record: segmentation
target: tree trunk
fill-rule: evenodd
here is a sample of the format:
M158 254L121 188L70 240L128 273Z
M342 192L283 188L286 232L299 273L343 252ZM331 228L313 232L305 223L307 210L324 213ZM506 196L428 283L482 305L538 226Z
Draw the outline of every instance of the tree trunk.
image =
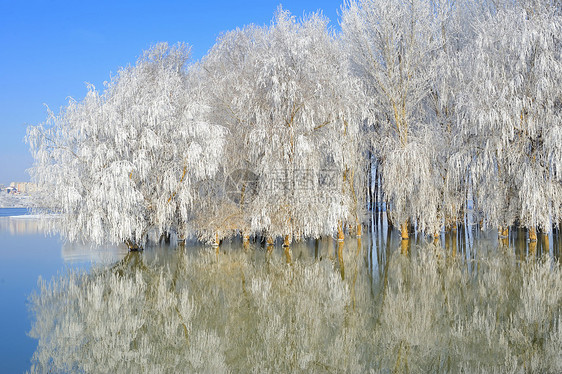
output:
M409 240L409 227L408 220L407 220L401 224L401 236L402 240Z
M284 250L286 258L287 265L292 263L292 254L290 246L285 246L284 244Z
M509 237L509 227L502 227L500 226L498 230L498 234L499 238L500 238L504 239Z
M127 245L129 252L134 252L142 250L142 248L135 242L131 240L127 239L125 242L126 246Z
M267 236L266 243L266 247L268 255L269 254L273 252L274 248L274 240L271 236Z
M549 237L547 233L542 233L543 237L542 243L543 253L547 253L548 254L550 250L549 241Z
M291 243L292 240L291 235L285 235L284 238L283 246L285 247L289 247Z
M339 221L338 222L338 241L343 241L344 239L343 224L341 220Z
M274 244L274 240L272 236L267 236L267 237L266 241L268 246L273 246Z
M356 222L356 237L359 238L362 236L362 224L357 221Z
M456 257L457 253L457 239L456 224L454 227L454 231L453 231L451 236L452 242L452 256L455 257Z
M401 254L406 255L408 254L409 250L410 241L407 239L403 239L401 242Z
M531 226L528 231L529 233L529 241L531 242L535 242L537 241L537 237L536 228L535 226Z
M498 236L503 246L508 247L509 245L509 227L500 227L498 230Z
M438 233L434 233L433 238L433 244L437 246L439 244L440 234Z
M535 256L537 252L537 242L535 241L530 241L529 244L529 256Z
M220 244L219 235L217 231L215 234L215 236L212 242L212 246L214 247L218 247Z

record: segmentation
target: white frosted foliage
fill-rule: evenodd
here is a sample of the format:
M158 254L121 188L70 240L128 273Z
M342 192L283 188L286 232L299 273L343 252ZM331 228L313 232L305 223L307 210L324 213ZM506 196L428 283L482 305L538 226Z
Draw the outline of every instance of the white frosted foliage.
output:
M86 98L78 103L72 100L59 116L51 114L47 123L29 129L27 138L35 159L32 176L45 191L47 208L62 214L60 225L62 233L70 240L88 240L96 243L129 241L142 246L150 229L160 234L174 230L184 236L188 234L185 219L192 207L195 193L193 185L199 180L213 176L221 159L224 131L218 126L201 121L202 114L207 110L188 83L186 65L190 49L182 43L171 47L164 43L156 45L142 55L134 66L121 69L111 80L102 94L90 85Z
M551 229L551 223L560 221L562 199L560 137L562 122L562 37L562 19L560 13L547 2L538 1L533 5L524 2L507 5L476 25L477 35L472 46L466 49L467 83L461 100L466 116L461 123L464 139L469 139L470 149L466 149L471 159L471 173L476 178L475 189L480 209L491 225L500 226L511 225L516 219L523 226L540 227L547 231Z

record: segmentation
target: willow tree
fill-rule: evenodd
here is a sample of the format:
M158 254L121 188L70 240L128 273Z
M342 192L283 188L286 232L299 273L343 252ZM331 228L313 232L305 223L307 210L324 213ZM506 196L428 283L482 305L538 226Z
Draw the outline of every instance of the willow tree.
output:
M390 215L393 221L400 224L403 238L408 239L408 220L416 219L420 229L429 231L440 225L438 208L442 201L442 194L439 188L440 182L434 159L434 145L437 137L428 120L427 98L430 92L430 85L437 72L432 63L435 59L435 52L439 47L439 40L436 36L433 1L425 0L400 1L396 0L361 0L346 2L342 17L342 30L351 63L352 72L362 80L367 112L367 120L374 128L372 140L374 149L381 166L385 195L392 207Z
M470 156L473 160L471 172L475 179L477 201L488 225L500 227L500 232L507 233L505 229L516 221L529 228L531 240L536 239L536 226L550 232L553 221L559 222L561 218L562 179L562 93L560 89L562 82L562 20L556 9L548 2L516 3L512 6L501 9L491 17L477 24L478 34L474 44L467 49L468 73L465 87L466 91L462 99L467 114L463 129L464 137L476 152Z
M221 128L199 120L204 107L191 95L186 76L185 65L189 55L189 48L182 44L171 47L163 42L144 52L135 65L123 69L108 83L104 92L100 93L91 85L83 102L72 101L58 116L52 113L46 123L28 129L27 139L36 162L30 173L36 183L48 192L45 203L48 209L61 214L60 227L63 236L71 240L87 240L95 243L110 242L127 242L131 248L142 246L151 232L155 238L175 230L180 236L191 234L188 224L191 214L191 207L197 193L195 182L211 176L216 172L221 154L224 132Z
M239 210L236 224L249 231L274 236L285 236L287 243L293 235L313 237L334 233L343 221L361 222L362 193L357 192L360 186L355 180L360 180L358 123L352 115L355 106L353 83L348 78L339 46L327 26L328 20L317 13L298 21L286 11L279 9L271 25L267 27L247 26L224 34L201 63L209 89L212 120L226 125L230 135L226 146L225 175L239 168L252 170L259 182L255 197L230 211Z

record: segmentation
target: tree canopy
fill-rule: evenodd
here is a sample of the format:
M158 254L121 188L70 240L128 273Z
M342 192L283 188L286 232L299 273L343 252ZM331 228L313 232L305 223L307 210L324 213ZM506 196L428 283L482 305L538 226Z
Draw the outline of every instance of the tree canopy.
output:
M562 18L560 3L543 0L530 1L360 0L342 4L341 31L336 32L319 12L298 19L280 7L269 26L250 25L222 34L204 58L189 65L189 45L160 43L145 51L134 65L121 69L100 93L91 85L83 101L72 100L58 115L50 112L46 123L29 127L27 137L35 162L30 174L45 192L42 204L50 211L62 214L57 226L69 240L127 242L133 247L170 235L216 241L229 235L284 237L317 237L341 233L346 226L360 228L370 207L373 159L382 178L383 195L393 221L407 236L408 225L431 235L457 224L469 209L487 227L505 227L515 223L547 231L562 220Z

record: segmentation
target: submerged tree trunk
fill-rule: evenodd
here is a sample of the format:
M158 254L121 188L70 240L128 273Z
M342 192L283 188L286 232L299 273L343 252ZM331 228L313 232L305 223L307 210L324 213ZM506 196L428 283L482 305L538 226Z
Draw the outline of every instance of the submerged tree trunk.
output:
M273 237L269 236L268 235L266 241L266 245L267 253L269 254L273 252L274 248L274 241Z
M508 226L506 227L500 227L498 230L498 237L500 240L502 245L506 247L510 246L509 245L509 228Z
M343 241L344 239L343 224L341 220L339 221L338 222L338 241Z
M272 236L267 236L266 242L268 246L273 246L274 244L274 240Z
M292 252L290 246L285 246L284 244L284 250L286 258L287 265L288 264L292 264Z
M186 241L185 237L181 236L180 235L177 239L177 245L180 247L185 247Z
M509 227L502 227L500 226L498 230L498 234L499 238L504 239L509 237Z
M537 237L536 228L535 226L531 226L528 231L529 233L529 241L531 242L535 242L537 241Z
M544 252L542 253L549 253L550 249L549 240L549 236L548 234L543 232L542 237L542 247Z
M401 254L406 255L409 253L410 241L411 240L406 239L405 240L401 240Z
M215 234L215 236L212 242L212 246L214 247L218 247L220 244L219 235L217 231Z
M409 240L409 224L407 219L406 221L401 224L401 229L400 227L402 241L403 240Z
M361 238L362 234L362 225L357 219L356 224L356 236L357 238Z
M537 241L535 240L536 241L531 241L529 242L528 253L529 256L535 256L537 252Z
M143 250L142 249L142 247L140 246L135 242L129 239L128 238L125 242L126 246L127 245L129 252L134 252Z
M288 234L284 236L284 240L283 245L285 247L290 247L290 246L292 239L291 235Z

